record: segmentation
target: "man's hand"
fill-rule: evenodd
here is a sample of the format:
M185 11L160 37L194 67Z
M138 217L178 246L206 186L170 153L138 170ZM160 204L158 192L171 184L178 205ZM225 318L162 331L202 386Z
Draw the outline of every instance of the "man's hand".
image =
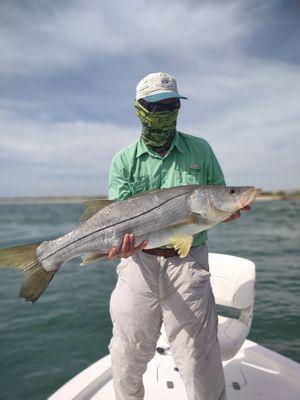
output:
M236 219L239 219L241 215L240 211L250 211L251 209L252 208L248 205L244 207L240 210L233 214L228 218L223 221L224 222L228 222L232 221Z
M133 255L136 251L143 249L147 245L148 241L144 240L142 243L135 247L135 239L133 234L125 234L122 241L121 245L118 250L118 248L117 247L113 247L109 252L108 257L108 259L121 258L126 258Z

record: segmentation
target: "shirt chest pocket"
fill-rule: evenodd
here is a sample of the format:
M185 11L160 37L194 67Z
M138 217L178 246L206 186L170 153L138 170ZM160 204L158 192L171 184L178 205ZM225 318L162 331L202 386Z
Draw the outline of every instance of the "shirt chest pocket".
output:
M205 176L202 170L196 170L188 169L190 170L183 171L179 170L175 172L176 176L176 180L182 185L194 184L201 185L206 185L207 181Z
M139 178L131 182L130 183L130 188L132 195L143 192L158 188L159 181L158 183L157 180L148 176L142 176L144 177L139 177Z

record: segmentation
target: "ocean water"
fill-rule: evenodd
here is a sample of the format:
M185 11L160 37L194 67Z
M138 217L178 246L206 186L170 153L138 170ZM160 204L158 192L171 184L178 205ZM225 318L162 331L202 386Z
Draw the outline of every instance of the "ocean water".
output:
M108 346L111 334L111 323L108 311L110 294L116 282L115 263L106 261L86 267L80 267L77 259L68 263L58 272L43 296L34 304L27 303L17 297L22 281L22 273L0 269L0 399L19 400L38 400L45 399L69 379L96 360L108 353ZM256 263L257 273L256 303L252 327L249 338L300 363L299 277L300 249L300 202L286 201L270 202L256 202L251 212L243 214L242 218L234 222L221 224L210 230L209 243L210 251L235 255L248 258ZM83 206L79 204L29 204L25 205L0 205L0 248L53 238L73 228L83 210Z

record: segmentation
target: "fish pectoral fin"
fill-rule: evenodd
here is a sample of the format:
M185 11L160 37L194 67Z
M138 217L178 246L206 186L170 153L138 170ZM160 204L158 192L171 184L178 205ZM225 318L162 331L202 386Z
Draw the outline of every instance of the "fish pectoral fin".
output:
M84 202L85 208L85 210L80 219L80 221L84 221L90 218L91 217L103 208L109 205L114 202L113 200L103 199L93 199Z
M180 258L182 258L186 257L189 252L190 249L193 241L193 235L182 235L178 236L174 236L171 241L170 244L178 253Z
M81 260L80 266L85 266L92 263L104 258L108 255L106 254L96 252L92 252L90 253L86 253L82 258L82 262Z

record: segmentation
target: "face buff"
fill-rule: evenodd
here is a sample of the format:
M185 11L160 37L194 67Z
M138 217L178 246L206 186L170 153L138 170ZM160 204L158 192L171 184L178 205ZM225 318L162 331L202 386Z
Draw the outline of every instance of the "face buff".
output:
M167 150L175 134L176 130L176 124L178 113L178 109L172 111L168 111L150 112L137 101L136 100L135 105L136 113L140 120L142 124L142 132L141 136L144 142L148 147L159 150L163 151Z

